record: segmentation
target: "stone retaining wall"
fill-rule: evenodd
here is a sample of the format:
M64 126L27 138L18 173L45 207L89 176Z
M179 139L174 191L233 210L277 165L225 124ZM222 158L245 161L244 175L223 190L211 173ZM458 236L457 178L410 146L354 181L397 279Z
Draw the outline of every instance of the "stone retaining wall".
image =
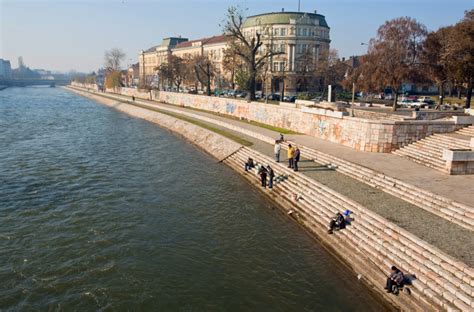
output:
M459 128L451 121L410 121L376 120L346 116L333 116L333 112L320 113L316 111L306 112L299 108L286 107L258 102L247 102L243 100L161 91L143 92L137 89L123 88L116 93L144 99L150 99L170 104L213 112L254 121L310 135L362 151L387 153L425 137L434 133L442 133L451 132Z

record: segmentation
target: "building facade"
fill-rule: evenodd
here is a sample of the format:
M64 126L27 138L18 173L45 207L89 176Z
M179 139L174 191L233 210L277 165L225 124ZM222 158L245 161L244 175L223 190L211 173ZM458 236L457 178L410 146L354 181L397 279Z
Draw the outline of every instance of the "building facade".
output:
M292 95L299 91L308 91L315 86L314 76L308 74L315 70L322 57L327 57L330 43L330 29L324 16L316 13L290 12L278 12L257 15L248 17L245 21L242 28L244 35L252 37L258 32L262 35L263 49L262 53L270 49L275 52L281 52L282 54L274 56L268 63L266 83L260 87L267 93L284 91L286 95Z
M269 50L282 53L271 58L259 78L257 85L257 90L261 90L268 94L276 92L292 95L302 91L313 91L317 84L317 77L313 74L322 58L327 57L330 43L330 29L324 16L316 13L290 12L278 12L257 15L248 17L242 25L242 33L251 38L257 33L261 34L263 45L259 53L264 53ZM156 68L169 61L171 55L186 58L198 55L208 56L213 62L215 67L215 76L213 80L213 87L223 88L229 86L230 74L224 70L223 62L224 56L224 51L227 47L228 39L225 35L216 36L189 41L184 38L165 38L162 44L140 52L139 61L140 79L145 80L156 76Z
M203 38L191 41L183 42L177 45L172 50L172 55L185 59L187 59L198 56L204 56L211 60L213 67L214 76L212 80L212 88L222 89L223 85L227 85L226 81L230 78L228 76L225 72L223 66L224 51L227 46L228 38L222 34L218 36L214 36L207 38Z
M171 49L180 43L188 41L188 38L174 37L165 38L160 45L152 47L144 51L140 51L139 58L139 64L140 80L145 84L151 84L155 78L157 72L156 68L162 64L168 62L171 55Z
M11 79L12 77L12 73L11 64L9 60L0 59L0 79Z

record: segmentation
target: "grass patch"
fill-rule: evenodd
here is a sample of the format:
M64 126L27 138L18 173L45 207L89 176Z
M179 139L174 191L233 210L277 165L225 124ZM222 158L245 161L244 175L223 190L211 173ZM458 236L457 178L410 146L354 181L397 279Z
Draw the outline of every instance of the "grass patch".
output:
M211 131L221 135L238 143L245 146L252 146L253 143L238 136L226 131L212 126L206 123L181 115L156 108L153 108L135 103L127 102L130 104L146 109L151 110L182 120L203 128Z

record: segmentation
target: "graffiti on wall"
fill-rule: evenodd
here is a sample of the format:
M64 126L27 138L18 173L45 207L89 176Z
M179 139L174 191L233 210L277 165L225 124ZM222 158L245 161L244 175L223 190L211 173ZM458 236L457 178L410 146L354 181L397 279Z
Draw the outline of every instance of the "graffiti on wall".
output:
M317 124L318 130L319 130L319 134L322 136L324 134L326 127L326 121L324 120L319 120Z

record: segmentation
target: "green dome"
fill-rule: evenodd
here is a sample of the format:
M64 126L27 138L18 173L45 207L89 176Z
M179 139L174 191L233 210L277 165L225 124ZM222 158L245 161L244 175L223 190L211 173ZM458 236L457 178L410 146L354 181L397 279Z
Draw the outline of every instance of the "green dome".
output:
M319 14L312 13L296 12L276 12L274 13L268 13L251 16L246 19L243 24L243 27L250 27L257 26L261 24L289 24L291 19L297 20L301 18L306 15L312 20L319 20L319 26L329 28L324 16Z

